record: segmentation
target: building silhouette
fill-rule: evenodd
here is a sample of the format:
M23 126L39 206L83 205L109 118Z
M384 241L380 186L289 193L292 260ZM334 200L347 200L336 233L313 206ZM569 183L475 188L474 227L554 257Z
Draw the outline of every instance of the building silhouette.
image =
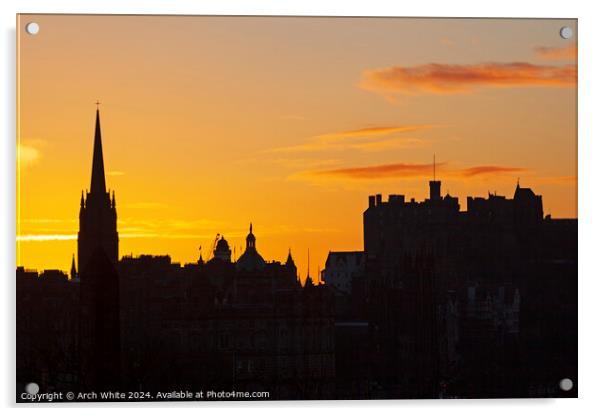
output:
M370 196L364 216L364 251L366 258L365 279L352 287L368 288L366 319L372 327L372 346L376 348L372 378L383 381L382 397L540 397L577 394L575 389L569 393L559 391L558 381L566 376L576 381L577 369L576 350L577 220L544 218L542 197L517 183L512 199L490 193L487 198L467 197L467 211L461 211L457 198L440 194L441 181L431 180L429 198L421 202L411 199L407 202L404 195L390 195L387 202L379 195ZM557 326L551 327L544 317L557 316Z
M107 391L121 388L121 374L120 285L120 280L116 269L118 258L118 244L117 221L114 191L112 197L106 189L99 110L97 108L96 116L90 192L82 195L80 203L80 227L78 235L78 259L80 287L79 341L79 380L81 389Z

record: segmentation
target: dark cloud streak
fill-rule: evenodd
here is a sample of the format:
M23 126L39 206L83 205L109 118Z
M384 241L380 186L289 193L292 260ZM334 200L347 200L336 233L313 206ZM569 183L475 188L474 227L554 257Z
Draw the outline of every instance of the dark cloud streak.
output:
M432 175L433 168L433 164L418 164L397 163L393 164L388 164L357 167L340 168L334 169L311 172L312 176L367 180L373 179L396 178L411 178L428 177ZM528 170L520 167L490 165L477 166L459 169L447 169L447 163L436 163L436 169L449 177L470 178L480 176L501 174L520 173Z

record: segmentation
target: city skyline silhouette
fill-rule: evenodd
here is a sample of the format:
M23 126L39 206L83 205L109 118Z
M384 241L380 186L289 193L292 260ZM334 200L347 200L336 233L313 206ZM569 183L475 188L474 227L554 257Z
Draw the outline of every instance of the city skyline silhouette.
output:
M50 29L41 37L19 37L20 50L18 264L42 270L48 268L67 270L75 252L78 208L71 203L74 194L86 187L92 150L93 102L101 101L107 181L119 194L121 253L170 254L175 262L195 262L201 245L207 256L218 232L228 238L238 257L244 248L247 224L252 220L261 234L264 257L284 261L289 249L301 257L310 248L313 271L326 260L329 250L359 250L363 245L360 220L355 213L364 209L366 195L403 193L420 201L429 196L423 184L432 177L432 153L437 153L437 176L443 180L442 191L458 197L462 209L466 209L466 197L491 194L512 195L517 179L545 196L545 213L555 218L573 218L577 216L576 106L576 41L549 36L562 21L383 19L341 19L312 21L301 18L236 18L235 30L222 31L231 25L228 18L113 17L111 35L102 32L103 17L31 16ZM381 81L396 68L425 74L426 84L409 77L392 86ZM428 63L440 64L454 82L443 86ZM426 34L419 42L401 45L394 41L418 30ZM492 73L512 80L501 84L492 80ZM179 22L183 31L172 31L170 22ZM476 81L469 84L455 81L467 76ZM43 72L35 70L40 61L47 63Z
M82 244L82 230L81 219L84 212L84 208L88 208L88 201L90 201L92 206L97 205L94 210L105 210L101 205L105 204L102 200L106 199L106 204L107 214L90 218L90 223L89 227L93 228L109 221L114 221L113 227L115 235L113 243L106 243L109 245L106 249L108 253L112 253L110 257L115 264L119 258L117 246L119 240L118 235L117 217L115 210L116 205L115 196L115 190L108 189L106 184L103 152L102 135L101 130L99 101L96 101L96 115L94 131L94 140L90 186L81 192L80 209L80 231L78 234L78 248L76 252L72 254L72 260L69 267L73 270L74 264L74 258L76 254L78 259L76 269L81 268L80 264L84 264L81 252L86 250L84 241ZM430 182L430 200L436 197L441 197L441 181L436 180L436 170L437 166L435 154L431 165L432 175ZM210 245L210 249L203 252L202 245L199 246L198 258L208 260L213 257L216 246L220 239L224 239L225 235L218 231ZM308 253L306 267L307 275L300 274L304 284L306 277L311 277L314 284L321 281L320 273L324 262L318 263L317 268L318 273L314 275L312 271L309 254L311 250L307 248ZM238 255L236 245L232 249L232 260L236 262L244 253L243 246L239 246ZM520 189L520 178L517 178L516 185L516 189ZM497 196L497 192L493 193L489 192L489 198L493 195ZM468 196L469 203L474 197ZM290 257L291 251L289 246L288 256ZM450 198L449 189L446 196ZM139 255L145 255L150 253L139 253ZM108 218L113 215L115 219ZM105 215L110 215L102 220ZM411 198L413 203L416 199ZM169 253L160 253L162 254L169 255ZM395 197L396 193L391 195ZM51 270L56 268L47 268ZM333 251L329 249L329 253ZM64 269L65 272L69 269ZM504 198L501 194L500 197Z
M576 381L576 219L555 219L544 215L543 197L517 181L513 198L490 193L487 197L467 197L467 211L461 211L458 198L441 192L434 157L428 198L420 202L402 194L370 195L363 216L363 251L330 251L323 270L311 279L309 249L306 279L289 250L286 262L272 261L261 256L251 221L243 255L234 258L227 239L217 234L211 255L181 266L166 255L119 255L117 193L108 189L105 177L100 110L96 110L90 189L81 192L77 260L73 256L69 275L57 270L34 271L17 266L17 386L48 373L42 386L47 391L75 390L84 394L79 400L162 400L157 390L222 388L226 391L264 391L270 399L392 398L576 397L576 386L566 393L552 382L564 376ZM89 391L127 391L136 388L150 391L142 397L84 395ZM559 326L547 328L548 316L554 316ZM173 364L164 369L152 356ZM535 339L548 343L542 351ZM544 276L554 285L541 285ZM57 357L49 362L40 357Z

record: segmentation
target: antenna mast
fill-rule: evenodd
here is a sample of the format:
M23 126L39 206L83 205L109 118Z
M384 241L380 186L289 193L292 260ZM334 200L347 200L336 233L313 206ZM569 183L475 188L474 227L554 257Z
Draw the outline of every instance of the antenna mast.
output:
M307 276L308 278L310 274L309 269L310 271L310 252L308 247L308 252L307 259L308 257L307 265L308 263L307 270Z

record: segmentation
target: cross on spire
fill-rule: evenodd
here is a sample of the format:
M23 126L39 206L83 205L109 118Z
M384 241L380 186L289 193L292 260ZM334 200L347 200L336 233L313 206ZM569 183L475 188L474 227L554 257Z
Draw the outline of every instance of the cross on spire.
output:
M100 100L96 100L95 104L97 108L97 111L99 109L99 105L102 104L98 101Z

